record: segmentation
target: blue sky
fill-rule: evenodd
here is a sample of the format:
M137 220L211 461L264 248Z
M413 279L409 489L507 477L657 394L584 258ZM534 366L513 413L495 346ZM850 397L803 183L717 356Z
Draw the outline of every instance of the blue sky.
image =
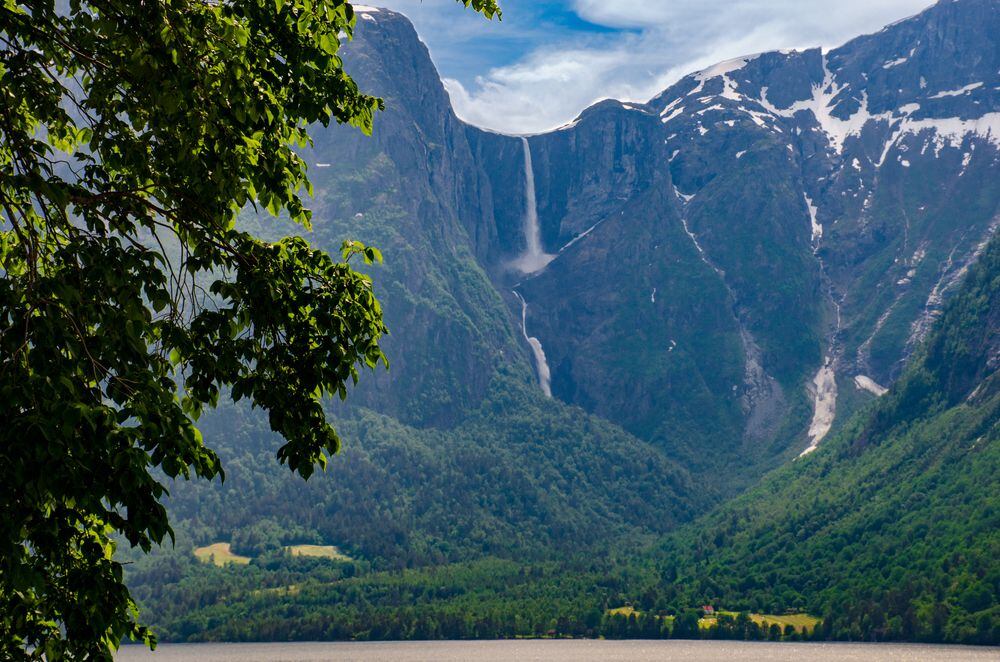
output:
M460 117L479 126L510 133L528 133L548 130L572 120L584 108L603 97L644 102L684 75L724 59L778 48L834 47L856 35L877 31L884 25L923 10L931 0L753 0L501 0L505 18L490 23L451 0L383 0L374 4L406 13L429 48Z

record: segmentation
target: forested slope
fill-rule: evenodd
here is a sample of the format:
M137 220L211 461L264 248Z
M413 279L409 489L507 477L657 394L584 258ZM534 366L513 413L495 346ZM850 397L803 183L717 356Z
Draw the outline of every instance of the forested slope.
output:
M708 603L722 610L778 614L803 610L824 619L811 635L821 639L942 641L979 644L1000 642L1000 566L1000 477L1000 376L1000 241L992 241L915 360L891 392L857 415L821 449L769 475L759 486L644 550L582 535L577 555L568 548L558 562L490 558L417 570L372 572L369 563L323 564L290 559L275 550L242 569L215 569L186 558L156 558L134 569L137 590L165 636L172 639L258 639L484 637L559 634L582 636L699 636L690 626L694 607ZM641 484L602 483L631 509L646 503L634 516L652 515L658 506ZM704 636L766 636L744 619ZM616 618L607 610L628 604L638 616ZM586 549L592 540L606 547L606 555ZM571 490L565 503L580 504ZM527 409L526 422L540 412ZM472 507L490 509L489 500ZM567 532L566 543L580 532Z
M1000 260L1000 241L993 241L941 318L932 336L892 391L855 419L818 451L774 473L758 487L676 535L656 552L658 583L675 585L683 601L779 613L789 608L824 615L824 633L840 638L983 642L1000 640L1000 472Z

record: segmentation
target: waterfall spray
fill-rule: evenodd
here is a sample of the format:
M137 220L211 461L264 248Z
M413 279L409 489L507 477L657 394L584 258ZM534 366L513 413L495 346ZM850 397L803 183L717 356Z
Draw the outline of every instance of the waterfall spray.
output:
M521 137L524 159L525 199L525 209L523 219L523 229L525 240L525 251L511 264L514 268L526 274L537 272L549 264L557 255L544 253L537 211L537 205L535 184L531 152L527 138Z

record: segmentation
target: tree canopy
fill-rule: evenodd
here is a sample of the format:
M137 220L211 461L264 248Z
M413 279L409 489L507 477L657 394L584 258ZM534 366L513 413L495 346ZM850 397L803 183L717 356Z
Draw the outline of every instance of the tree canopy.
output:
M271 427L285 439L276 457L306 479L341 443L320 402L328 394L344 396L363 368L387 362L378 342L386 331L369 276L352 269L352 260L380 261L378 249L347 240L336 259L295 236L268 243L237 227L236 216L248 206L310 226L306 197L312 191L299 150L309 145L309 126L335 120L369 132L382 101L357 89L337 53L356 25L354 10L345 0L24 0L4 0L0 13L0 392L0 648L0 658L108 658L124 636L156 643L139 618L113 555L117 536L147 551L171 534L158 477L223 477L219 459L204 443L195 423L203 409L231 396L267 411ZM500 15L495 0L458 0L489 18Z

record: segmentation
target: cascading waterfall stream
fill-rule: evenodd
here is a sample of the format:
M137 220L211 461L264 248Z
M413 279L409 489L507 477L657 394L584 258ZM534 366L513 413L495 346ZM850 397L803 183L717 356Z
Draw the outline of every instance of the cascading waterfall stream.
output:
M523 336L531 348L535 360L539 383L542 390L546 397L552 397L551 388L551 376L550 371L544 351L540 342L537 338L529 336L526 329L526 324L527 304L524 298L515 290L513 293L521 303L522 331Z
M524 274L532 274L541 270L551 262L558 255L545 253L542 247L541 234L537 211L537 203L531 151L527 138L521 137L524 158L525 208L523 222L523 230L526 244L524 253L511 263L512 267ZM521 303L522 333L531 348L535 361L540 386L546 397L552 397L550 370L540 341L535 337L529 336L526 329L527 303L521 294L515 290L514 294Z
M514 268L525 274L530 274L539 271L549 264L557 255L545 253L542 246L540 228L537 211L536 193L531 151L527 138L521 137L524 159L525 199L525 208L523 220L523 229L525 240L525 252L511 263Z

